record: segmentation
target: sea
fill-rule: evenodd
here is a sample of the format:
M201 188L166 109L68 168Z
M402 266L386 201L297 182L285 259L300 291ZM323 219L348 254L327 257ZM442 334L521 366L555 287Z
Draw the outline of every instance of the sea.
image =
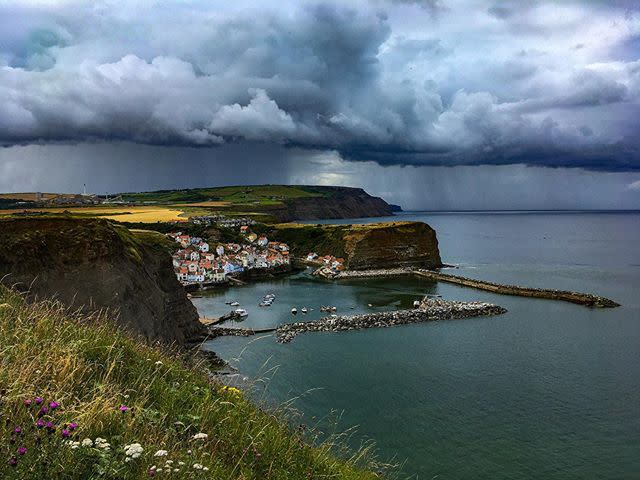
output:
M238 301L250 315L242 322L229 325L264 329L285 322L319 318L321 305L334 305L341 314L370 312L407 308L428 293L448 299L489 301L505 307L509 312L499 316L433 322L388 328L336 333L305 333L286 344L277 344L273 335L217 338L204 346L216 352L235 369L227 380L248 386L256 401L292 412L292 423L303 425L323 439L336 434L353 448L373 442L379 460L399 465L394 472L400 478L425 479L640 479L640 212L508 212L404 212L393 217L312 223L360 223L399 220L423 221L435 228L443 261L458 267L446 272L503 283L595 293L615 300L622 306L614 309L594 309L559 301L505 296L422 279L364 279L337 283L312 277L310 271L224 290L210 291L194 301L201 315L216 316L231 310L225 302ZM258 307L261 298L270 292L277 295L272 307ZM292 316L291 307L314 309L305 315Z

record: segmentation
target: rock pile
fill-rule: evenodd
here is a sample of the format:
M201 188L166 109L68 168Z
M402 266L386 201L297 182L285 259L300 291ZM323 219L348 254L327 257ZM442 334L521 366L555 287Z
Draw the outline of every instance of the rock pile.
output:
M468 318L478 316L487 316L505 313L506 309L493 304L481 302L468 302L450 301L432 298L425 298L417 309L411 310L404 310L347 316L325 317L317 321L291 323L279 326L276 330L276 340L281 343L288 343L297 335L304 332L315 332L320 331L331 332L355 330L370 328L384 328L393 326L439 320Z

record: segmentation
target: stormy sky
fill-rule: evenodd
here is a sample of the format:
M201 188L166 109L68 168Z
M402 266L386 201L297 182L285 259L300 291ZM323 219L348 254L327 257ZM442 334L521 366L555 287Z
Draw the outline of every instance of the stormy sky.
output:
M407 208L467 209L480 208L640 208L640 1L561 1L399 0L236 2L177 0L76 1L72 0L0 0L0 191L80 191L84 182L92 192L108 192L245 183L291 183L357 185Z

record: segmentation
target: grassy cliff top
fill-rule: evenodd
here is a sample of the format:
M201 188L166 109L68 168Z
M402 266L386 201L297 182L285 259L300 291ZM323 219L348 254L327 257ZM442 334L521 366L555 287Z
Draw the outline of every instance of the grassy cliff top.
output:
M107 317L72 315L52 302L25 304L20 296L0 286L0 419L0 479L59 478L80 479L139 479L165 475L168 468L172 470L171 479L340 479L367 480L381 477L364 470L373 466L362 452L345 461L336 459L329 444L311 447L299 431L288 427L282 416L257 408L238 390L225 387L207 375L204 364L148 345L117 330Z
M277 205L287 200L309 197L319 197L329 195L331 190L320 187L294 186L288 185L254 185L250 186L232 186L175 190L165 190L149 192L129 193L122 194L123 199L127 201L139 202L176 203L180 202L189 203L201 203L205 206L229 206L241 204ZM221 205L205 205L212 202L219 202Z

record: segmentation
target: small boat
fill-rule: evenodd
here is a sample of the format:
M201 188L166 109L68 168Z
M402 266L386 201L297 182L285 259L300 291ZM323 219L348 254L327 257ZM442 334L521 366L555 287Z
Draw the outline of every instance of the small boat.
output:
M309 311L308 310L306 307L303 307L301 310L302 313L305 314Z
M237 309L233 311L234 315L237 317L243 318L248 316L248 312L244 309Z
M231 305L232 302L230 301L226 301L225 304L230 305Z
M297 315L297 307L296 309L295 307L291 309L291 313L295 315L296 313Z
M272 303L264 301L259 304L260 307L270 307Z
M232 302L228 305L235 306L239 306L240 304L239 302L235 301L233 302Z
M416 308L420 306L420 301L416 300L413 302L413 306Z
M368 307L372 307L374 306L370 303L369 302Z
M337 307L336 306L332 306L330 309L330 311L335 312L337 311Z

